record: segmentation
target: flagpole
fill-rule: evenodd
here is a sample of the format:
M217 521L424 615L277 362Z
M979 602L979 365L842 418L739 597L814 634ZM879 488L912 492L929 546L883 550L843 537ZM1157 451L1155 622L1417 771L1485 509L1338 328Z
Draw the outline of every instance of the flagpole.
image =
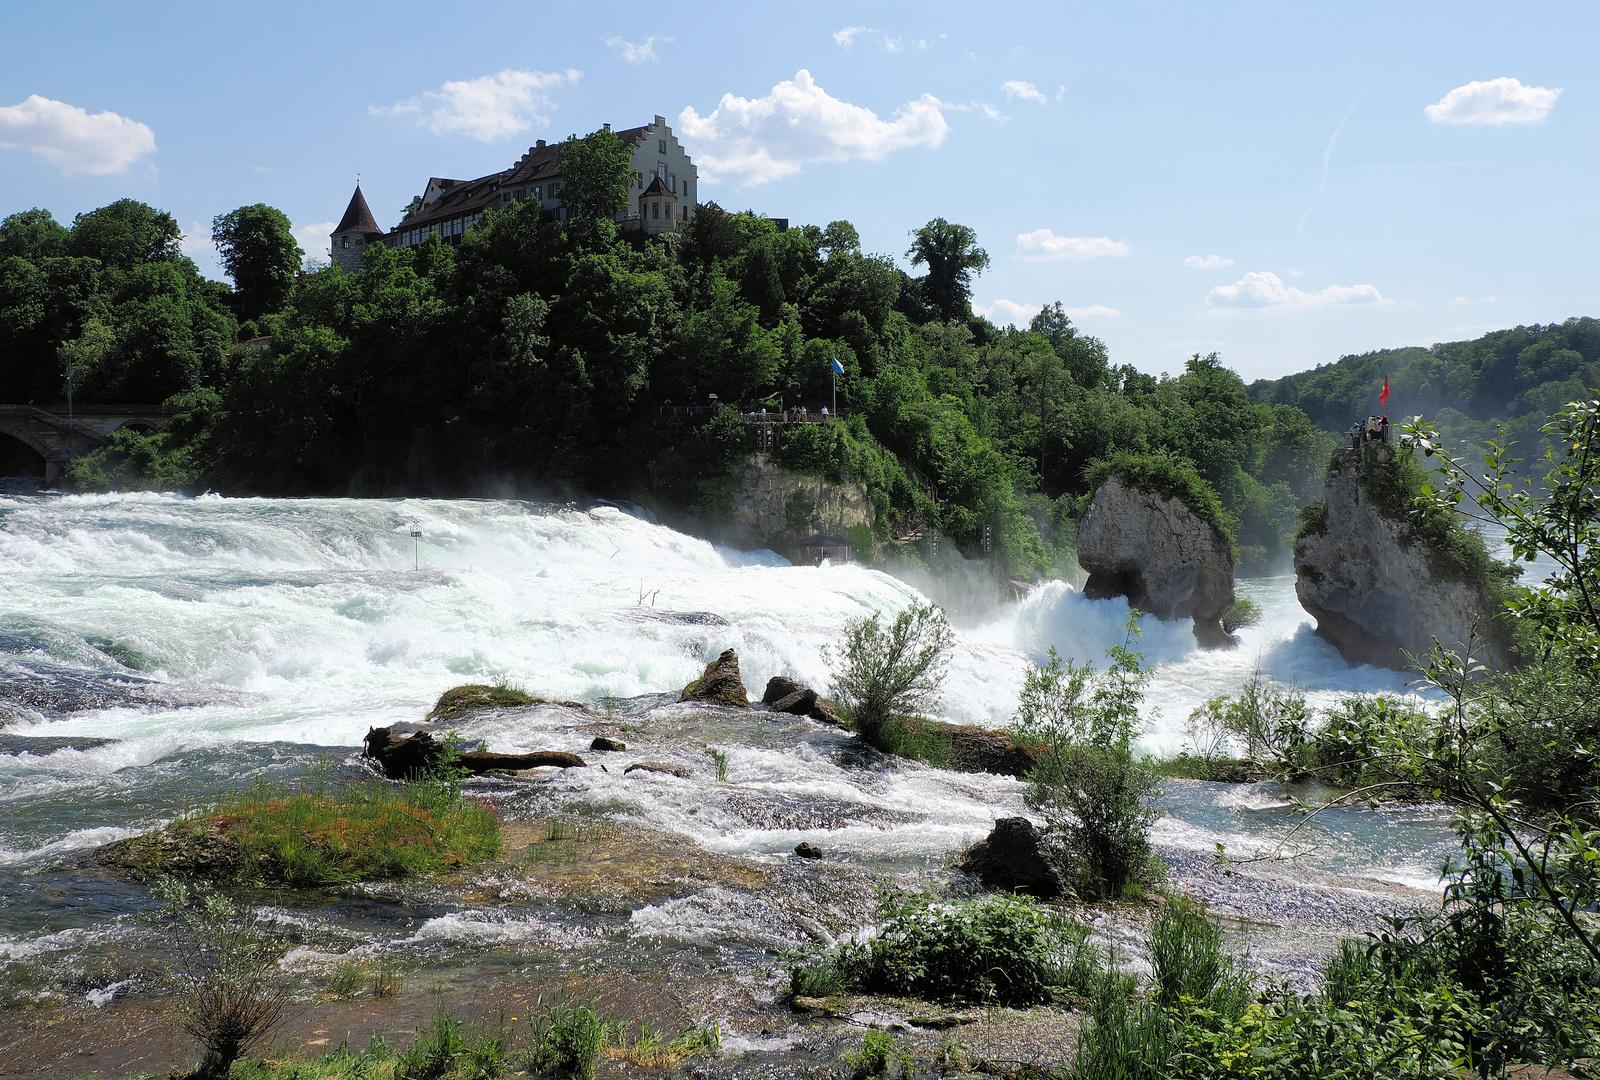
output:
M832 391L833 415L837 416L838 412L837 405L837 360L834 356L830 365L830 371L832 382Z

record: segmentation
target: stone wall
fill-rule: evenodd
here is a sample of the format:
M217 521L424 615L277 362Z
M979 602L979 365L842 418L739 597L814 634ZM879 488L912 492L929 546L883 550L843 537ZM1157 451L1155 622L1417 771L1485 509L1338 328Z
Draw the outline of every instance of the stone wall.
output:
M821 477L794 473L771 462L765 454L752 455L737 474L740 484L723 531L729 543L749 547L772 547L815 532L844 535L852 525L873 526L877 514L865 487L857 482L833 483Z

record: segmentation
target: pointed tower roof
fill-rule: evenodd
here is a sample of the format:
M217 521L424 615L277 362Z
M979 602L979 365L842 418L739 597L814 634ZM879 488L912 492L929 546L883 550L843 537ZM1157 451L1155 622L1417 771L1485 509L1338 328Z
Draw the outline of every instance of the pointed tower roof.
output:
M643 191L640 197L653 197L664 196L676 198L675 194L668 188L658 174Z
M386 231L378 226L358 184L343 217L331 235L338 235L344 233L381 234Z

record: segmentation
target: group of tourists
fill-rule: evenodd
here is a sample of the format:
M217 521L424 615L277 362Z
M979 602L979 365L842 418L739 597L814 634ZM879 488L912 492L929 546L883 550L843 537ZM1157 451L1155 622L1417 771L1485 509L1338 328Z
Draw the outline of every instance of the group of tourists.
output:
M1359 449L1366 443L1387 443L1389 438L1390 422L1388 416L1369 416L1366 420L1354 423L1348 433L1352 449Z

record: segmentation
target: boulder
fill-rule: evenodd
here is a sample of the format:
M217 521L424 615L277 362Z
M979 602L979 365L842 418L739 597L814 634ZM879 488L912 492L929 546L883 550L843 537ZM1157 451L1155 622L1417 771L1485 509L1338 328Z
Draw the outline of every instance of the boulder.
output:
M770 712L785 713L802 716L809 716L816 707L818 700L818 696L815 691L808 687L804 687L800 690L790 694L771 704Z
M813 844L808 842L802 842L795 847L794 852L798 857L806 859L821 859L823 854L820 848Z
M397 739L389 727L370 728L364 740L363 756L377 761L389 779L412 779L436 773L444 765L446 746L425 731ZM487 752L461 752L456 762L458 767L472 774L480 774L495 771L513 771L550 766L563 768L586 767L586 762L579 755L556 751L538 751L527 754L502 754Z
M1026 779L1034 764L1033 755L1028 749L1014 742L1008 734L969 726L952 726L948 731L952 753L952 764L957 770L967 772L980 772Z
M1197 640L1205 647L1227 647L1235 642L1221 627L1220 617L1234 602L1234 563L1229 540L1177 499L1130 487L1115 472L1098 488L1078 529L1078 561L1089 573L1083 594L1094 600L1124 595L1132 606L1164 620L1192 619Z
M681 765L667 762L655 761L643 761L630 764L624 770L624 775L637 771L642 771L670 775L680 778L689 778L690 774L689 770Z
M623 751L627 750L627 745L621 741L602 736L597 736L593 740L589 749L593 751Z
M1382 482L1397 450L1386 445L1336 450L1324 483L1323 511L1308 519L1295 543L1296 594L1303 608L1317 620L1317 634L1333 644L1347 662L1406 670L1412 667L1407 653L1422 659L1431 651L1435 637L1447 648L1461 650L1476 623L1475 658L1490 669L1505 670L1513 660L1508 651L1491 633L1497 607L1483 582L1456 581L1440 575L1430 565L1427 544L1414 534L1404 514L1388 516L1373 499L1368 485Z
M819 697L808 714L809 718L819 722L841 727L846 726L844 718L837 703L829 699Z
M741 679L736 650L728 649L706 666L702 676L687 685L680 696L680 702L691 701L706 701L731 707L744 708L750 707L747 693Z
M1025 892L1045 900L1071 894L1072 890L1044 844L1040 833L1026 817L1010 817L997 820L989 836L968 849L959 868L978 878L986 888L1009 892Z
M791 695L810 688L804 682L781 675L769 678L761 702L770 706Z

